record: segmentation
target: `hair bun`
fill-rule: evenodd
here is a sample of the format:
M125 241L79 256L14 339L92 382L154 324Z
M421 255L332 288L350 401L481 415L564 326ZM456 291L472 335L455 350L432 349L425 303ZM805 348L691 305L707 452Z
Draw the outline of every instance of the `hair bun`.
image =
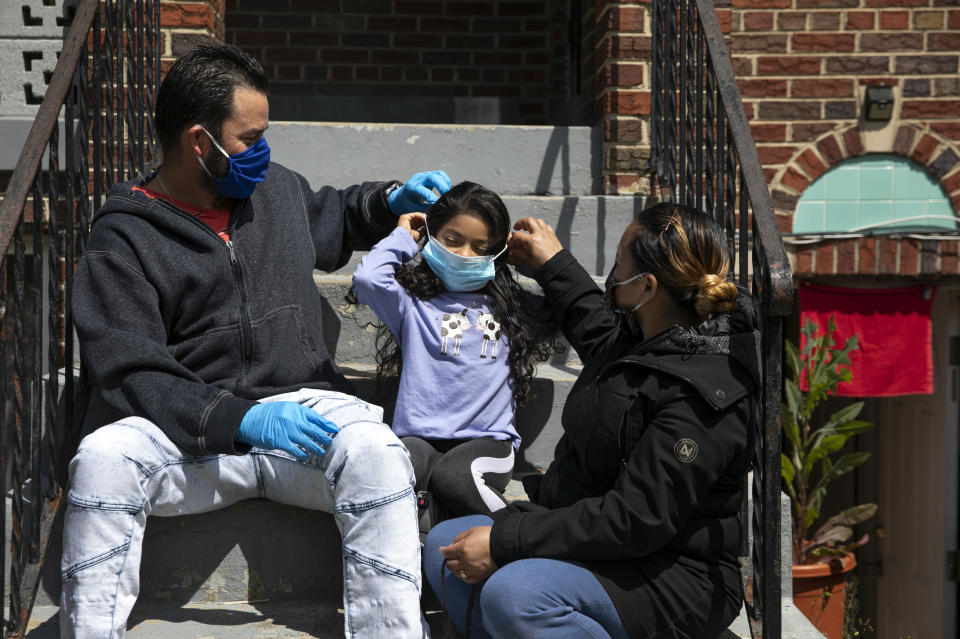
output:
M700 317L707 317L713 315L731 312L735 308L738 292L735 285L716 274L705 274L700 279L697 285L697 292L694 305L697 313Z

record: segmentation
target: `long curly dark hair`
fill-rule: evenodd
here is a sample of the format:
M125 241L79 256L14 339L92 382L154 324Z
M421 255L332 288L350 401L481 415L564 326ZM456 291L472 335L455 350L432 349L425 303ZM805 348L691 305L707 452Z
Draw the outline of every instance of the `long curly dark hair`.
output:
M535 362L548 360L552 353L559 350L556 327L542 297L526 291L519 285L505 253L495 260L496 276L478 291L492 297L491 311L506 337L509 345L508 361L511 375L513 397L518 407L531 396L531 382L535 369ZM432 236L437 236L448 220L459 214L473 215L485 222L489 231L488 254L495 255L504 249L510 229L510 219L505 205L496 193L476 183L465 181L453 186L426 211L427 226ZM402 368L402 353L392 333L381 323L377 330L376 349L378 396L395 398ZM423 259L417 257L397 267L394 278L408 293L422 300L430 299L446 290L437 276ZM427 241L424 236L420 242L421 246ZM352 291L350 301L356 301Z

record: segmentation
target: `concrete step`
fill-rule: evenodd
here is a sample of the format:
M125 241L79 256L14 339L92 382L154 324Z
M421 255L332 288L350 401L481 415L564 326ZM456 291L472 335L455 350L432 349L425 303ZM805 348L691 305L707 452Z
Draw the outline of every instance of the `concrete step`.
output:
M171 518L154 517L149 520L144 543L141 594L129 620L127 636L131 639L329 638L342 637L341 580L338 534L331 516L262 500L249 500L214 512ZM55 530L41 587L28 627L27 639L58 639L58 602L59 594L58 573L61 530ZM823 638L792 604L791 595L789 544L785 542L782 615L784 639L819 639ZM421 605L434 639L454 639L460 636L444 616L439 603L427 587ZM717 639L746 639L751 636L745 610ZM512 481L506 493L509 499L524 498L520 482ZM781 529L782 541L789 542L789 525ZM789 501L783 496L782 511L789 514Z
M149 609L164 608L176 609L190 605L309 601L333 614L341 606L342 572L339 532L330 514L253 498L213 512L174 517L150 517L146 529L140 570L141 590L137 606ZM36 602L38 606L55 606L59 603L62 523L58 522L53 532ZM521 483L513 479L505 494L509 500L526 499ZM425 609L439 609L439 605L428 592L424 599Z
M126 635L127 639L306 639L310 638L333 639L343 636L343 611L331 605L300 601L255 601L251 602L191 603L182 606L162 605L136 605L129 621ZM35 606L28 626L27 639L59 639L59 609L52 605ZM453 639L461 636L446 619L439 609L425 610L425 617L430 626L432 639Z
M513 221L526 217L535 217L543 219L555 229L561 242L592 275L605 278L614 263L617 245L624 230L633 218L645 206L645 196L520 196L508 195L502 197ZM348 263L335 273L350 275L366 252L356 252Z
M556 126L459 125L282 122L271 122L268 138L273 159L304 175L315 188L325 185L342 187L370 180L405 179L416 171L443 169L454 182L469 180L480 183L502 194L523 195L529 194L584 195L599 193L602 164L601 132L598 127Z
M148 521L141 568L141 594L128 622L129 639L293 639L342 637L341 579L339 537L331 516L262 500L249 500L214 512L170 518L153 517ZM62 530L55 530L39 594L25 635L29 639L59 639L59 552ZM427 587L420 603L434 639L454 639L461 636L445 617L437 599ZM745 639L751 636L744 612L719 639ZM808 632L796 632L797 621L790 616L786 599L784 613L791 621L783 636L801 639L820 637ZM509 499L524 498L520 482L512 481L506 493Z
M127 639L334 639L342 636L342 612L331 607L309 602L265 602L191 603L180 607L136 606L128 624ZM29 623L26 639L59 639L59 610L56 606L45 605L35 607ZM430 627L432 639L457 639L464 636L457 631L440 610L425 610L425 617ZM731 626L713 639L749 639L751 635L745 613L741 613ZM784 629L783 639L823 639L819 633L812 634L808 631L797 632L792 626Z

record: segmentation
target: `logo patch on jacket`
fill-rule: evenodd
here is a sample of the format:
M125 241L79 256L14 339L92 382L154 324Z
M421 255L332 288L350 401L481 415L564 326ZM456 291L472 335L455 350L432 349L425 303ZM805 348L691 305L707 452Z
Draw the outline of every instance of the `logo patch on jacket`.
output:
M683 463L690 463L697 457L699 450L698 444L693 440L689 438L682 438L674 445L674 453L677 459Z

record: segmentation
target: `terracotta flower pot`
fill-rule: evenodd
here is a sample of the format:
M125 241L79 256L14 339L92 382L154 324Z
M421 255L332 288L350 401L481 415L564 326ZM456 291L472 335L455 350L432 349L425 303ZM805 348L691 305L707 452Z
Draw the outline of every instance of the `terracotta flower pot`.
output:
M829 639L842 639L844 622L846 574L856 566L856 560L851 553L827 563L792 565L793 587L793 600L798 609Z

